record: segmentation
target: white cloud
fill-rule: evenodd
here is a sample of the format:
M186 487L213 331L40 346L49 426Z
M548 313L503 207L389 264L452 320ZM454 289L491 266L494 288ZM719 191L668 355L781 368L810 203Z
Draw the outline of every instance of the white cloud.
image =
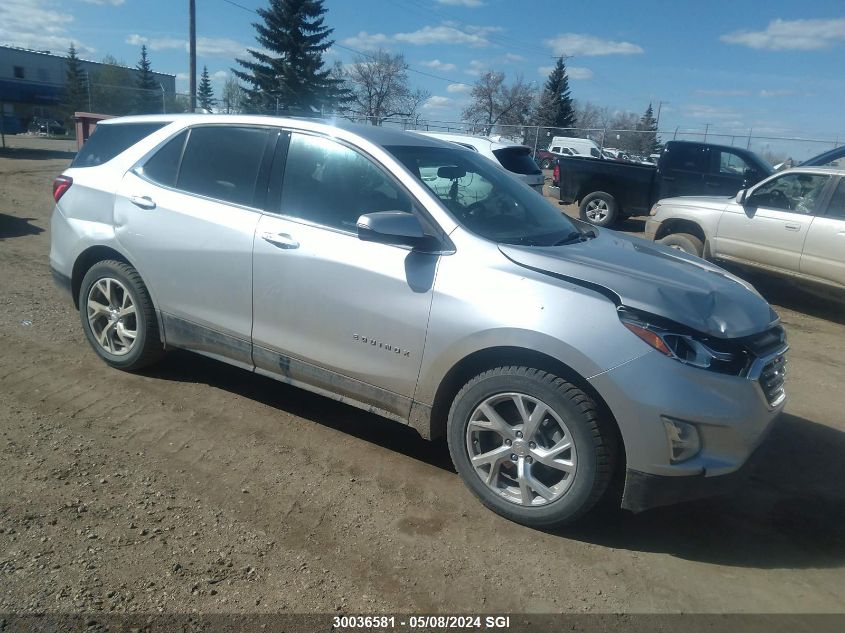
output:
M85 2L91 4L100 5L104 5L119 6L124 4L125 0L82 0Z
M490 43L485 35L496 31L499 27L475 27L469 26L462 29L446 24L435 26L426 26L416 31L405 33L398 33L393 36L394 41L415 45L431 45L436 44L467 45L473 47L485 47Z
M342 40L343 44L350 47L365 50L373 50L385 47L391 42L391 38L387 35L382 33L377 33L371 34L365 31L361 31L355 36Z
M442 96L431 96L422 106L422 110L443 110L455 106L455 102L453 98Z
M512 62L512 63L525 61L525 57L520 55L511 53L507 53L504 57L506 62Z
M735 119L740 116L733 108L703 104L686 104L683 108L683 113L692 118L721 120L728 119Z
M575 80L585 80L590 79L595 75L591 69L583 67L567 67L567 74L570 79ZM542 66L537 69L539 75L547 77L554 70L555 66Z
M562 33L553 38L544 40L545 44L552 49L555 55L593 56L619 54L623 55L638 54L644 53L643 47L629 42L608 40L593 35L573 33Z
M189 79L189 73L181 72L176 74L176 79L180 81L188 81Z
M772 20L763 31L738 30L721 36L721 41L728 43L741 45L760 50L816 50L829 48L845 40L845 18L833 19Z
M488 63L478 60L471 60L469 63L469 68L464 70L465 74L473 76L480 76L484 71L488 69L489 65Z
M771 90L763 89L758 92L760 97L767 98L793 96L797 94L797 92L793 90L785 89L777 89Z
M442 62L438 59L426 61L421 61L420 65L430 68L434 70L445 72L452 71L456 69L456 65L452 63L448 63Z
M695 94L706 96L750 96L750 91L742 89L695 89Z
M447 87L447 92L454 94L469 94L472 90L472 86L465 84L460 84L457 83L453 84L449 84Z
M211 74L211 78L215 81L219 82L223 82L229 78L229 72L224 70L220 70Z
M436 0L438 4L445 5L456 6L460 6L470 8L477 8L485 5L481 0Z
M246 54L247 46L228 38L197 37L197 55L208 57L240 57ZM180 49L188 51L188 43L186 39L172 37L150 38L136 34L130 34L125 40L127 44L138 46L145 44L152 51Z
M96 49L71 36L67 28L73 23L73 19L57 0L1 0L0 5L0 43L38 50L48 50L54 53L65 54L72 42L81 56L90 56Z

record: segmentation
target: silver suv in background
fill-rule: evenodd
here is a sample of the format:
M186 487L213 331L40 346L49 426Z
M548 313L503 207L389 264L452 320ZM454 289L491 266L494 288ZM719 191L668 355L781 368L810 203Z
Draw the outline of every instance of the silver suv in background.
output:
M451 142L483 155L507 171L542 195L543 191L544 177L540 168L533 159L531 153L531 148L497 137L483 137L464 134L426 131L414 131L415 134L419 134Z
M50 261L56 281L69 290L91 347L109 366L132 371L153 363L169 348L183 348L331 397L411 426L427 439L445 435L458 474L484 504L509 519L540 528L568 523L585 514L624 477L623 507L639 510L713 492L740 470L784 405L785 334L774 311L750 286L711 264L671 249L574 221L479 154L430 137L381 128L266 117L187 115L114 119L103 122L54 187ZM431 187L430 175L451 185Z
M845 293L845 167L800 167L778 173L754 186L731 197L680 197L661 200L652 207L646 227L646 236L687 253L708 259L722 261Z

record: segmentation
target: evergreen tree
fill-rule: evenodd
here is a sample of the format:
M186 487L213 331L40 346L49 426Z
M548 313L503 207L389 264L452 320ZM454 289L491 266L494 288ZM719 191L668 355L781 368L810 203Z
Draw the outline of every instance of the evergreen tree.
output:
M261 50L248 50L251 60L236 59L242 70L233 69L234 74L248 85L245 90L245 109L254 112L290 112L307 113L312 108L333 108L339 103L350 99L340 83L324 65L323 54L334 43L329 37L334 30L325 26L323 0L270 0L269 8L256 10L262 20L253 24L257 32L256 39Z
M136 79L134 105L135 112L139 114L156 113L162 113L162 92L161 87L155 78L151 69L151 64L147 54L147 50L146 45L142 45L141 52L141 56L136 68L139 72L136 75Z
M648 107L637 125L637 129L641 131L638 135L638 140L637 145L640 153L647 155L659 151L660 143L657 133L657 122L654 116L653 108L650 102Z
M75 112L88 110L88 89L85 72L82 68L81 64L76 52L74 44L71 44L68 52L66 65L65 82L61 105L65 117L69 119Z
M545 84L537 110L537 124L546 128L573 128L576 124L576 116L569 86L569 81L563 56L559 57ZM573 136L575 130L546 129L550 136L560 135ZM541 135L545 132L541 129Z
M120 116L132 113L135 108L135 101L138 91L126 88L133 88L133 77L129 68L125 67L124 63L109 55L108 55L102 59L102 64L91 78L91 109L95 112Z
M197 102L198 106L206 110L212 110L217 103L211 83L207 68L207 66L204 66L197 92Z

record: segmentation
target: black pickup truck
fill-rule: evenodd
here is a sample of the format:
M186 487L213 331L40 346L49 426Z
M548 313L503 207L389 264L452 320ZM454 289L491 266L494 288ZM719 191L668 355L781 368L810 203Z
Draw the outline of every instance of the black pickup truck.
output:
M741 148L684 141L669 141L665 146L656 166L582 157L562 157L558 159L560 204L579 203L581 219L598 226L609 226L625 217L647 213L656 200L677 196L694 195L729 196L760 181L773 173L773 168L753 152Z

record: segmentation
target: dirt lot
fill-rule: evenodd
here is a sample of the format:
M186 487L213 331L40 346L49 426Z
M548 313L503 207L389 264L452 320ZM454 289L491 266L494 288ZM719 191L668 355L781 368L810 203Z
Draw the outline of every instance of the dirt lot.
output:
M97 360L82 336L77 313L53 285L48 268L50 183L68 159L20 152L0 156L0 595L0 612L337 612L840 612L845 610L845 323L842 309L770 283L764 288L784 319L792 345L789 405L758 457L751 481L734 495L640 514L612 513L561 533L541 533L507 522L479 506L451 469L445 445L426 443L408 429L357 410L194 355L174 352L163 364L140 376L113 371Z

